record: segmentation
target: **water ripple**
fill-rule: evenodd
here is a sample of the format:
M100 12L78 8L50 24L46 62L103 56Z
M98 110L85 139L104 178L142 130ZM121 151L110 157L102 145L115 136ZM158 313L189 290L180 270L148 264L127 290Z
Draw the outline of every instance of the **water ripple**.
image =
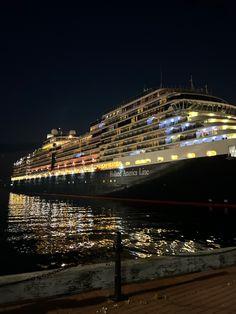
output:
M45 198L37 196L31 196L10 193L9 197L7 221L2 221L4 245L8 251L5 258L7 263L7 255L16 256L20 258L24 257L24 261L40 268L55 267L62 263L89 263L113 259L111 251L113 247L116 232L121 231L123 243L128 249L123 252L124 258L146 258L152 255L173 255L181 253L196 252L201 250L217 248L234 244L236 240L235 228L227 220L227 232L222 225L222 218L216 219L207 212L203 213L199 211L183 211L179 208L171 209L148 205L137 206L118 203L65 199Z

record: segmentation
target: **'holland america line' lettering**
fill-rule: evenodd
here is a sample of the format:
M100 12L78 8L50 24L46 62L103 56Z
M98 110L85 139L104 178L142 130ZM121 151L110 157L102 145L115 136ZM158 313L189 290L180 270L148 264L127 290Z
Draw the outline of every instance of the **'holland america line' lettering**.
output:
M110 171L110 177L119 177L126 176L124 177L135 176L146 176L150 174L150 171L148 170L143 169L139 168L138 170L133 170L125 171L127 170L114 171Z

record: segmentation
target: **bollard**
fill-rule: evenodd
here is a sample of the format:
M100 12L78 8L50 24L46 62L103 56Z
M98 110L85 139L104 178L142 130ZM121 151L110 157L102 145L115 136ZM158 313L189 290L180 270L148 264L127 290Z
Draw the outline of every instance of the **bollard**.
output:
M125 299L121 292L121 253L123 249L122 243L121 240L121 233L118 231L116 235L116 239L114 244L115 256L115 267L114 286L114 296L113 296L110 298L114 301L120 301Z

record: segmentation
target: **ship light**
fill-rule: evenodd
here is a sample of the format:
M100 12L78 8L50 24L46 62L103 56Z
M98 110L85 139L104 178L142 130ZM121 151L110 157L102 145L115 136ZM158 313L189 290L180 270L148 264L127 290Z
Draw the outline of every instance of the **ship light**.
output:
M213 141L212 137L207 137L206 139L205 137L205 142L209 142L208 143Z
M125 162L126 167L127 166L131 164L128 160L127 162Z
M178 155L171 155L171 159L173 160L177 160L178 159Z
M171 132L172 134L173 127L168 128L166 129L166 133L168 136Z
M196 154L194 153L188 153L187 156L187 158L195 158L196 156Z
M102 122L99 124L99 128L102 128L105 124L106 123Z
M161 121L159 124L159 128L161 128L165 127L166 123L166 121Z
M164 161L164 157L159 156L158 158L157 156L157 161L160 162Z
M151 161L151 159L139 159L141 160L137 160L136 159L135 164L144 164L152 162Z
M235 146L229 146L229 156L232 157L236 157L236 150Z
M172 137L166 137L166 141L165 139L166 144L167 144L171 143L172 139Z
M122 162L118 161L113 161L115 162L109 162L98 165L97 166L98 169L100 170L111 169L118 168L123 169L123 167Z
M236 138L236 134L228 134L228 139L232 139Z
M148 125L152 123L155 118L153 115L152 117L151 117L147 119L147 123Z
M206 155L210 157L212 156L216 156L217 155L216 151L212 150L208 151L207 150Z
M137 150L130 153L129 155L132 156L140 154L141 152L143 152L142 150ZM144 152L145 152L145 151Z
M189 112L189 116L191 117L195 117L198 116L198 112Z

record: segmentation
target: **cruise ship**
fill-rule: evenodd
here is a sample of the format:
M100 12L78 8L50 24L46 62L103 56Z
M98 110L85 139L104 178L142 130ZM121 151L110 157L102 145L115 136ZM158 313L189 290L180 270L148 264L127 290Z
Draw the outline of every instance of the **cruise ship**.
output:
M14 163L11 185L14 191L33 193L59 194L89 196L106 196L141 199L195 201L230 202L236 202L236 195L234 185L236 174L236 107L222 99L211 95L206 91L193 89L153 88L145 91L135 97L129 99L103 115L100 119L92 123L88 132L78 136L75 130L71 130L66 134L60 129L52 129L41 147Z

